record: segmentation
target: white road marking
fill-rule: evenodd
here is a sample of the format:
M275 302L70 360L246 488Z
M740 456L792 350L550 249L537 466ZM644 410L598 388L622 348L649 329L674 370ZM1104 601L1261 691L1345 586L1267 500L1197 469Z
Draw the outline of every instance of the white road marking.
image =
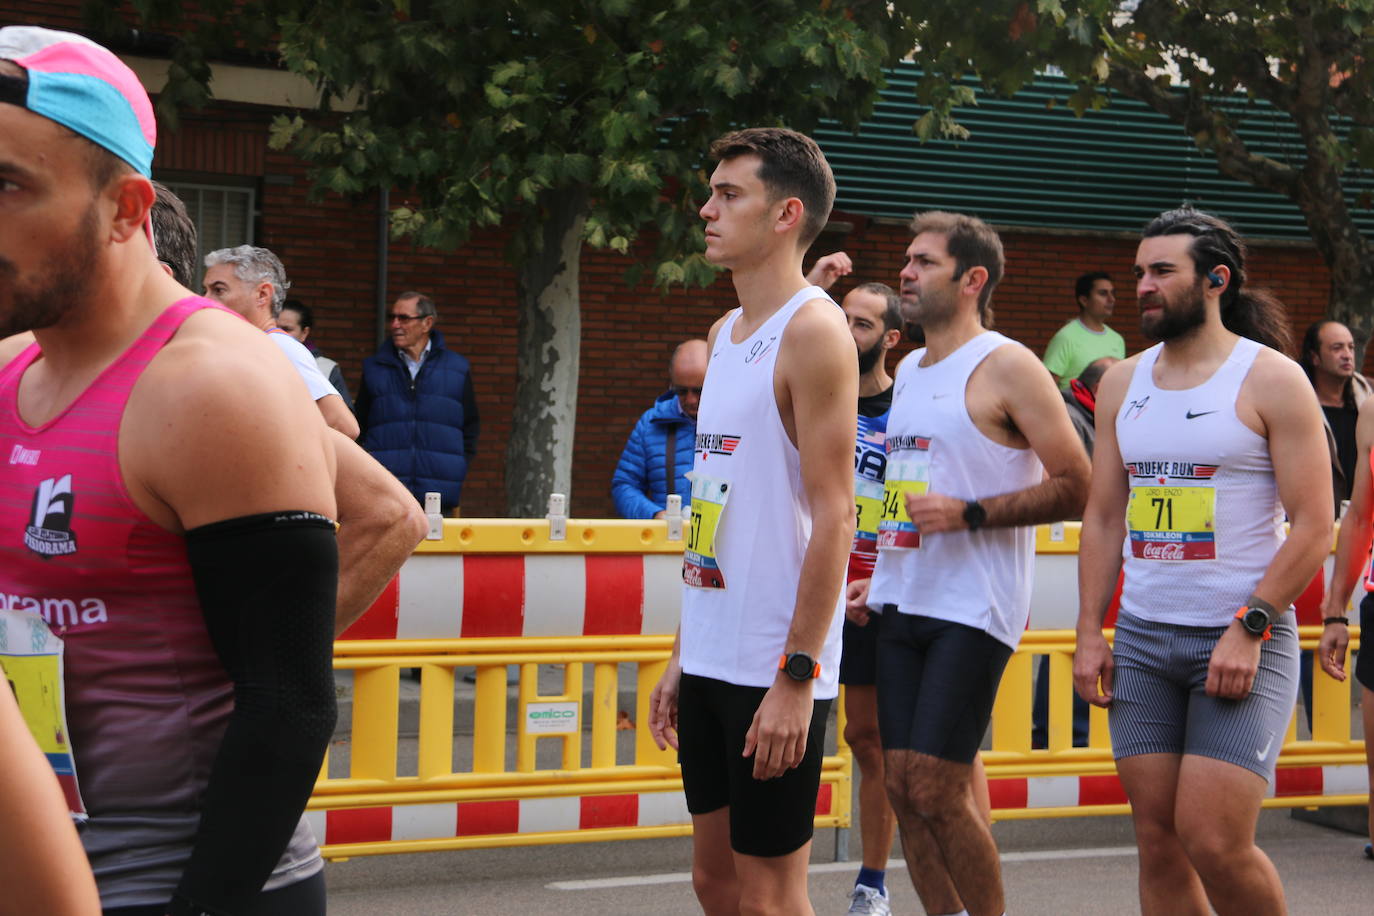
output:
M608 878L562 881L546 884L547 889L567 891L594 890L691 882L691 874L686 872ZM1002 853L1001 859L1004 863L1105 858L1135 856L1138 850L1136 846L1079 848ZM810 874L819 874L857 870L858 862L831 862L811 865L808 870ZM904 860L893 858L887 864L888 870L905 869Z

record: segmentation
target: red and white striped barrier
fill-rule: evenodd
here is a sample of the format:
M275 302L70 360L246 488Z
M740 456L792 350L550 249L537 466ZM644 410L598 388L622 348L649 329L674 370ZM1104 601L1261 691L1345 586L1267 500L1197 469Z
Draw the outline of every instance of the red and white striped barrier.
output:
M1119 805L1127 804L1127 797L1116 774L1021 778L990 778L989 787L993 810L1024 810ZM1363 796L1369 789L1367 768L1360 765L1335 765L1331 766L1279 766L1266 794L1268 798Z
M542 553L414 553L375 605L340 638L349 639L441 639L446 638L593 635L661 635L674 633L679 621L682 583L680 554ZM1072 629L1077 615L1076 554L1042 554L1037 555L1030 624L1033 629Z
M321 846L337 846L349 844L578 831L605 828L674 826L692 823L681 789L667 791L630 794L386 806L307 812L307 817ZM833 786L824 782L817 797L817 816L832 814Z
M671 554L455 554L419 553L408 558L399 575L369 611L342 635L343 639L436 639L478 637L537 637L579 635L657 635L674 633L680 617L681 555Z

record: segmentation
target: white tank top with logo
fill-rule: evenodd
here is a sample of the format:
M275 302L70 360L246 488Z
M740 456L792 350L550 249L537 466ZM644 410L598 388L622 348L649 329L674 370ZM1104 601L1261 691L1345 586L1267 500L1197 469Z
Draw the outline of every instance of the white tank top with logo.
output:
M783 427L774 393L774 371L783 333L798 309L810 299L830 299L819 286L803 288L742 343L731 343L731 334L742 310L731 312L716 335L698 411L692 485L692 515L684 558L684 589L680 638L680 661L683 672L743 686L766 687L773 685L793 616L802 563L813 525L802 485L798 450ZM821 673L813 694L816 699L833 698L837 693L843 611L843 568L836 568L836 608L820 658Z
M933 492L965 500L979 500L1033 486L1042 480L1043 468L1033 450L1012 448L991 440L979 430L967 411L966 392L969 377L988 355L1003 345L1022 345L994 331L979 334L937 363L922 367L926 349L915 351L898 366L887 433L888 458L883 517L879 527L879 555L870 588L869 606L895 605L899 612L952 621L979 629L1015 649L1028 620L1033 570L1034 528L1029 526L943 532L922 538L905 511L905 494Z
M1283 516L1267 440L1240 421L1235 409L1238 393L1262 345L1239 337L1227 361L1203 384L1183 390L1163 390L1154 383L1153 372L1162 344L1142 352L1116 420L1116 432L1129 488L1123 549L1125 576L1121 610L1148 621L1190 626L1225 626L1254 590L1283 541Z

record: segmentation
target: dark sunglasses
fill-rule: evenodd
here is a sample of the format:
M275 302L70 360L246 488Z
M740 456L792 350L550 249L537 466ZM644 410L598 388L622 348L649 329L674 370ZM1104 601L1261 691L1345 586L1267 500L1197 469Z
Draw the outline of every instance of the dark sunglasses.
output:
M397 313L387 313L386 318L388 323L395 321L399 321L406 324L429 316L412 315L408 315Z

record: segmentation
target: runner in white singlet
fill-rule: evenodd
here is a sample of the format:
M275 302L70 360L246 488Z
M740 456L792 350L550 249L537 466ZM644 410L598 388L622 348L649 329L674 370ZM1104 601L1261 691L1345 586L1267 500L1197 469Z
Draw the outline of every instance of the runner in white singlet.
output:
M735 132L715 142L711 197L703 207L708 260L730 269L741 306L716 323L709 335L711 354L699 408L692 485L692 521L685 552L682 624L672 657L651 698L650 729L659 745L678 749L689 810L693 816L694 885L704 911L810 915L807 875L827 712L837 689L843 579L854 530L853 459L858 372L855 348L839 308L801 275L803 253L824 225L835 192L830 168L814 142L789 130L768 128Z
M1109 708L1112 739L1120 779L1130 801L1139 849L1141 911L1147 916L1167 914L1279 914L1286 911L1279 875L1254 841L1256 821L1293 710L1297 689L1297 644L1291 604L1317 572L1332 540L1331 473L1318 404L1303 371L1280 352L1288 342L1287 320L1280 302L1245 287L1245 245L1229 225L1208 214L1186 208L1163 213L1147 226L1134 263L1143 334L1160 344L1109 369L1099 388L1093 477L1081 535L1076 689L1086 700ZM1114 648L1109 650L1101 626L1124 559L1125 577ZM1285 512L1291 526L1286 540L1281 526Z
M981 221L958 213L918 213L901 275L904 316L924 329L927 344L898 366L887 430L887 466L883 516L878 533L879 556L869 590L857 581L849 587L849 607L881 610L877 696L889 798L898 818L909 873L927 913L997 916L1005 907L996 846L974 794L975 762L1003 670L1029 617L1034 525L1076 516L1081 509L1089 466L1050 374L1028 349L989 329L991 293L1003 274L1001 239Z

